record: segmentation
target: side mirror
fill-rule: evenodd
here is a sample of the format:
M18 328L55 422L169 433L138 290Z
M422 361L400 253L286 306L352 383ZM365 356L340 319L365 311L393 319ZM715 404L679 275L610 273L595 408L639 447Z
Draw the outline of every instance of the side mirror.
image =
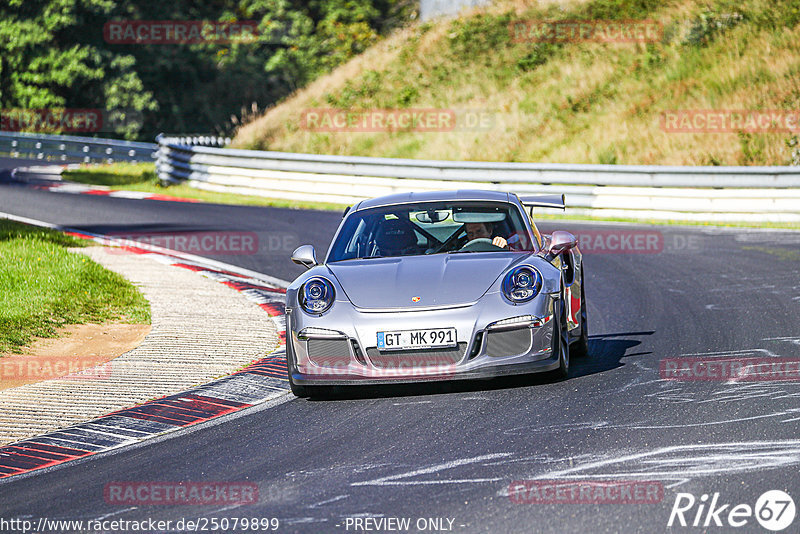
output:
M553 258L564 252L576 247L577 241L574 235L565 231L554 231L550 239L547 256L549 258Z
M301 245L292 253L291 260L296 264L302 265L309 269L319 264L316 259L315 248L311 245Z

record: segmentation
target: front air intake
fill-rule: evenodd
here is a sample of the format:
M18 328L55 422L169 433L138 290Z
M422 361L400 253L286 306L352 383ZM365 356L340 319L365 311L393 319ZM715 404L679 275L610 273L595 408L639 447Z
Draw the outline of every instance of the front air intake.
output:
M526 327L515 330L492 332L487 333L487 339L485 353L492 357L514 356L526 353L531 349L533 329Z
M322 367L335 368L347 367L350 363L351 359L350 345L347 339L312 339L308 341L308 352L310 361L315 365Z

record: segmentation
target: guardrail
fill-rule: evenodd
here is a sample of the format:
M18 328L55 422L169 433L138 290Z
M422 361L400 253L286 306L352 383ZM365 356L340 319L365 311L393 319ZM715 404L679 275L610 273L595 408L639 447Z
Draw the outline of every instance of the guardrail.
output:
M158 147L156 144L97 138L24 133L16 132L0 132L0 153L13 157L35 159L45 162L76 163L94 163L133 162L153 161Z
M350 204L366 198L399 192L470 188L490 189L525 194L565 193L571 213L630 218L715 221L800 222L800 167L689 167L547 164L437 161L300 154L227 149L208 146L210 138L182 138L159 136L157 171L162 182L175 183L185 181L196 188L277 198Z

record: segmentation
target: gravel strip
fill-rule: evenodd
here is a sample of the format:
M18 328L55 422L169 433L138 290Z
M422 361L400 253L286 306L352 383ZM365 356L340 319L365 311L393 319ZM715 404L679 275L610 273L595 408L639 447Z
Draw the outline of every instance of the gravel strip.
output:
M177 393L231 373L278 348L279 340L275 325L259 306L235 290L190 271L158 262L145 255L127 254L100 247L74 249L113 271L119 273L138 286L151 305L152 330L140 346L111 361L111 372L98 372L91 379L61 378L0 391L0 445L70 426L155 398Z

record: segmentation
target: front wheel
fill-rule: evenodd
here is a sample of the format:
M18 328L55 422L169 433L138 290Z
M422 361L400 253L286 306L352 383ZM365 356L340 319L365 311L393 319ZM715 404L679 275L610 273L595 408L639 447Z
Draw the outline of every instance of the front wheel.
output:
M299 398L323 398L327 395L324 391L325 386L306 386L295 383L292 378L289 372L289 381L290 389L295 396Z
M289 378L289 383L291 391L296 397L303 398L307 398L311 396L311 395L307 387L297 384L293 381L290 373Z
M581 334L579 338L574 342L570 348L571 355L575 357L582 358L589 356L588 347L588 323L585 293L585 280L583 276L583 270L581 266L581 288L580 311L580 322Z
M553 379L562 380L567 378L569 374L570 354L569 338L566 313L566 307L563 296L557 304L557 309L555 315L555 320L553 336L553 353L558 355L559 367L552 372Z
M294 356L291 344L291 339L287 339L286 346L287 370L289 386L291 391L296 397L303 398L311 397L316 392L316 386L304 386L294 382L292 376L292 369L294 365Z

